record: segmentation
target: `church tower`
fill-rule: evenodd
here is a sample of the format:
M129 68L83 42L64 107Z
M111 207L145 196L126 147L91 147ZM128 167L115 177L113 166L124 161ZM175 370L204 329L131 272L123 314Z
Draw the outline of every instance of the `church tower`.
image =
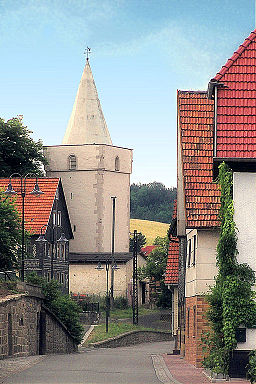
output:
M46 168L47 177L61 177L73 231L74 239L70 241L70 255L71 261L70 270L71 291L77 291L78 279L84 279L83 273L78 271L78 267L85 260L90 258L101 259L101 255L111 253L112 235L112 197L116 196L115 235L115 252L121 254L127 254L129 250L130 197L130 176L132 169L132 150L112 145L111 139L101 106L89 62L88 57L80 82L69 122L61 145L46 146L44 150L48 161ZM72 260L77 261L78 266L74 265Z

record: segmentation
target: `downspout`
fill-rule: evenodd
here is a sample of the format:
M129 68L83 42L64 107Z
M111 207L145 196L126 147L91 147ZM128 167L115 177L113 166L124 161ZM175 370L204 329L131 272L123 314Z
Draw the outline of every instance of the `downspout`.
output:
M218 89L217 85L215 85L214 90L214 151L213 156L216 157L217 155L217 101Z

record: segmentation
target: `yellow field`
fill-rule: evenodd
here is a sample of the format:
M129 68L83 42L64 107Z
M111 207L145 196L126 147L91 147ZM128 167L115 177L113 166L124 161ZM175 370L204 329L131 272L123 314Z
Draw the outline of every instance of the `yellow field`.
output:
M145 220L135 219L130 219L130 232L132 232L136 230L146 236L147 240L146 246L147 245L153 245L154 240L157 236L164 237L166 236L169 226L169 224L162 223L158 222Z

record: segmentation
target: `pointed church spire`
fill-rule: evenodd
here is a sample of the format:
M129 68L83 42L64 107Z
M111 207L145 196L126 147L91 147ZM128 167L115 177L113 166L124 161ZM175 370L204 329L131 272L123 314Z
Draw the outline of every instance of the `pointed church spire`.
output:
M63 140L61 144L107 144L112 145L111 139L103 113L101 107L95 83L93 77L89 62L88 53L87 51L87 58L85 67L81 78L73 108Z

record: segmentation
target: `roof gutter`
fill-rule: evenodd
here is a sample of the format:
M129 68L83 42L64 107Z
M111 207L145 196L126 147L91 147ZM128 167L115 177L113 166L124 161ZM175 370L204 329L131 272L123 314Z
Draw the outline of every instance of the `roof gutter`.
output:
M220 83L214 79L212 79L208 84L208 88L207 93L208 99L213 100L214 100L214 138L213 153L213 157L216 157L217 151L217 105L218 87L222 87L225 85L222 83Z
M217 102L218 88L216 85L214 88L214 141L213 152L213 156L216 157L217 149Z

